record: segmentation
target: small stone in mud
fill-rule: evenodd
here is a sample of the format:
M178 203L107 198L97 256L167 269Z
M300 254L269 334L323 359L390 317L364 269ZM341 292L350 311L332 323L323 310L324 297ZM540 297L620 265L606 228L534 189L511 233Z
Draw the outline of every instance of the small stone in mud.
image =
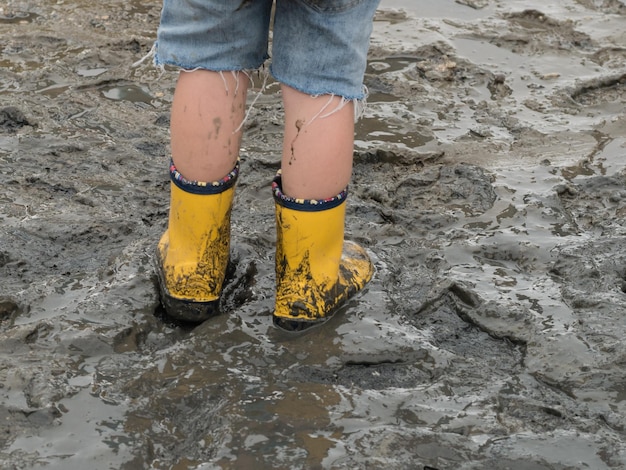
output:
M470 7L478 10L483 8L488 5L488 1L486 0L456 0L456 3Z
M555 79L560 77L560 73L556 72L549 72L551 73L546 73L541 76L542 79L545 80L550 80Z
M18 108L13 106L11 106L0 109L0 129L7 131L12 132L22 127L32 125L32 124Z
M154 124L160 127L169 127L170 125L170 118L169 114L164 113L164 114L159 115L155 121L154 120Z
M496 84L500 84L504 83L506 78L504 74L496 74L495 76L494 74L493 82Z
M512 90L505 82L506 78L504 74L495 74L492 79L487 86L487 87L491 94L491 98L495 100L495 99L502 98L512 95Z
M578 194L578 190L576 188L569 184L557 184L554 189L556 193L560 196L575 196Z
M12 317L18 312L19 308L16 302L10 299L6 298L0 298L0 321L3 321Z

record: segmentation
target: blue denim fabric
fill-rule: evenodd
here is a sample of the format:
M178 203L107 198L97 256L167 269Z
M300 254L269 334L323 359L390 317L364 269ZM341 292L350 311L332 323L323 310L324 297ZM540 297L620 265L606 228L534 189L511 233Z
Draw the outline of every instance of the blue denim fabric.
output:
M380 0L276 0L270 71L278 81L310 95L334 94L349 99L361 99L365 96L362 84L374 14ZM181 67L186 70L203 69L216 71L249 70L258 69L268 58L268 40L273 0L164 0L160 26L157 35L155 64Z

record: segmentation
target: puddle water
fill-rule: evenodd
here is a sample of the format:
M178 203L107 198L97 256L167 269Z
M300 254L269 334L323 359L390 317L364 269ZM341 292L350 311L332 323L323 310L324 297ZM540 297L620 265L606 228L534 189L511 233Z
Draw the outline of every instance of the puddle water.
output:
M109 70L106 68L93 68L89 69L85 68L82 68L77 70L77 74L83 77L96 77L102 74L107 72Z
M85 387L67 402L61 401L57 404L62 410L62 417L56 426L42 430L34 435L18 437L6 451L30 453L36 450L36 460L30 468L49 468L57 463L69 459L63 467L69 469L92 468L120 468L125 463L132 459L132 441L125 431L125 419L123 407L118 404L114 406L103 406L100 398L92 395L89 387Z
M473 8L469 6L461 6L462 2L458 2L455 0L442 0L435 3L425 0L382 0L380 5L382 8L401 9L418 16L422 18L454 18L470 20L484 17L486 13L482 8ZM489 7L489 2L484 1L472 2L477 5L481 4L486 7Z
M129 84L130 85L114 86L110 87L106 86L102 88L102 93L106 98L117 101L123 100L135 103L143 103L150 104L153 102L154 98L146 87Z
M423 135L414 130L414 123L410 121L388 122L387 117L393 115L393 111L381 109L381 115L361 119L358 124L357 135L355 142L357 148L362 150L379 147L383 142L391 142L397 144L398 148L411 149L415 149L424 145L434 138L429 135ZM381 126L381 122L386 123L385 127Z
M4 14L0 13L0 20L0 24L24 24L29 23L35 20L39 15L29 12L19 12ZM1 13L4 10L0 9Z
M616 138L610 140L607 144L602 146L597 154L594 155L594 160L597 164L599 168L599 172L604 175L610 175L622 170L624 165L624 157L626 154L626 138Z

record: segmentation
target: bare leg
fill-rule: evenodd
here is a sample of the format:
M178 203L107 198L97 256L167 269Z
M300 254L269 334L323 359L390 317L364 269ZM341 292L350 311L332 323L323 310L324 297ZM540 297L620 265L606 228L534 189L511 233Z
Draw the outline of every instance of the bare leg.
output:
M171 114L171 143L173 160L178 170L186 179L209 182L219 180L231 171L235 165L238 157L242 134L240 127L245 115L246 95L250 79L242 72L215 72L204 70L189 71L181 72L176 87Z
M346 188L351 177L354 139L354 102L346 102L340 97L328 95L312 97L283 85L283 95L286 115L282 162L282 176L275 180L284 195L275 191L277 237L276 260L276 297L273 321L278 327L292 331L300 331L328 320L344 302L362 289L372 277L374 270L366 251L354 242L344 241L346 201L338 198L323 204L310 200L332 198ZM305 201L293 201L289 198L303 199Z
M313 97L282 84L282 89L285 111L285 125L282 160L282 191L290 197L306 199L320 199L333 197L346 188L351 177L354 139L354 105L350 102L342 104L342 98L338 96L324 95Z

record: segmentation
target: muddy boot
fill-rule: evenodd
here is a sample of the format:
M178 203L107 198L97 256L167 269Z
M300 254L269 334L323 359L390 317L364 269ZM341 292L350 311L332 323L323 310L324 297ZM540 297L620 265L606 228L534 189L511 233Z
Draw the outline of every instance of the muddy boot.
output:
M345 201L346 191L329 200L297 200L281 194L281 177L279 172L272 185L276 207L277 236L276 259L276 302L273 320L277 326L290 331L300 331L328 320L342 303L362 289L373 276L373 266L365 250L355 243L344 240Z
M219 300L229 258L230 240L230 217L235 185L239 170L239 164L222 180L210 183L193 182L185 180L172 163L170 167L171 185L171 200L168 229L162 236L157 249L157 272L159 279L162 304L170 317L177 320L199 323L219 313Z

